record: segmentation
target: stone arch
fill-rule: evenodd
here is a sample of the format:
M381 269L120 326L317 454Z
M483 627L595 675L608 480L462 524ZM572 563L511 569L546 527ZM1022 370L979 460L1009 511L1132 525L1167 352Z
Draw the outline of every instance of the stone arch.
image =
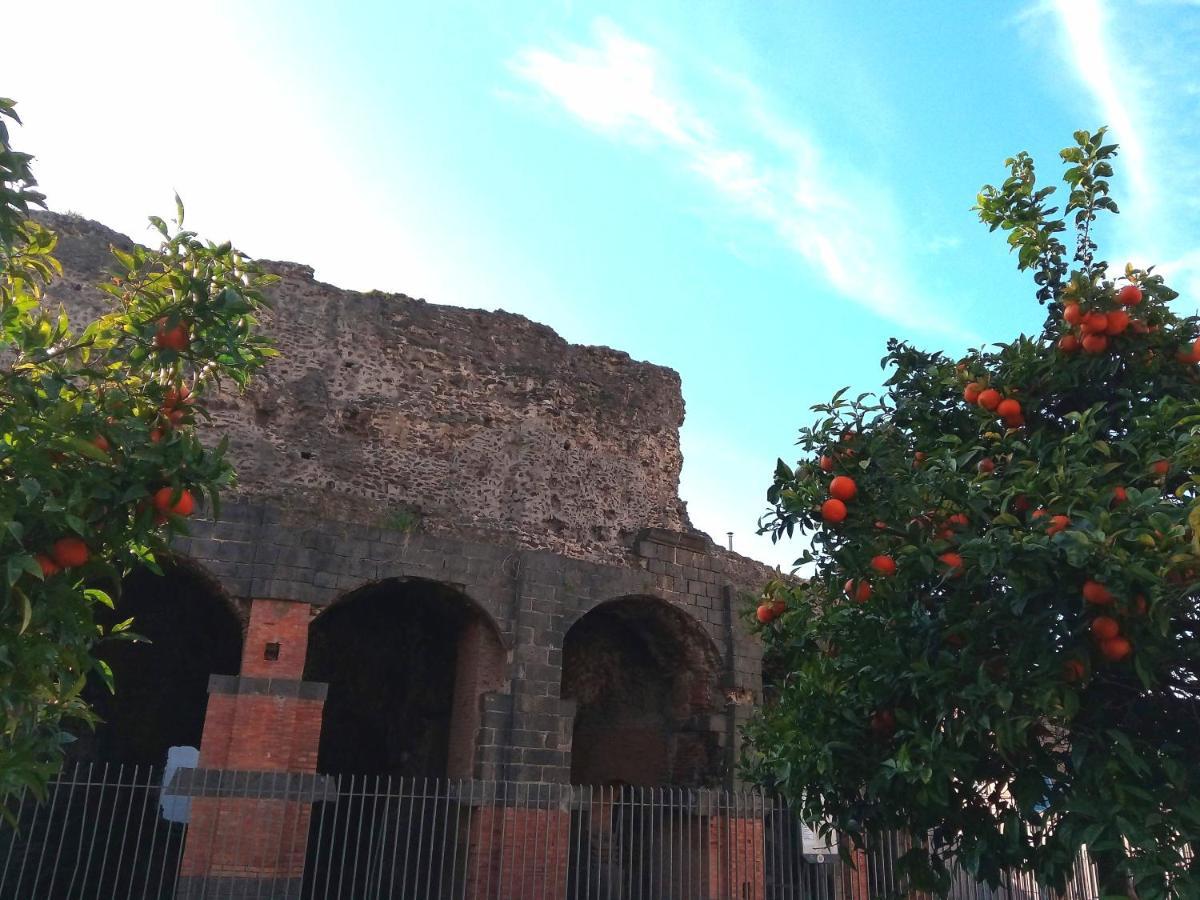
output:
M703 627L690 615L663 599L635 594L601 603L576 620L566 633L563 643L561 697L576 702L571 759L571 779L573 783L694 786L719 784L724 778L723 729L715 720L722 711L720 686L721 654Z
M321 772L401 776L470 777L474 772L481 694L499 689L505 678L507 650L500 631L486 610L457 586L422 578L389 578L359 587L338 599L310 623L304 680L329 683L317 762Z
M70 754L74 759L117 764L164 765L169 746L199 747L207 708L209 679L212 674L237 675L242 653L244 615L213 575L187 557L176 556L161 560L162 575L142 567L129 575L114 596L114 608L94 606L95 619L106 630L132 617L130 630L145 640L102 640L95 654L112 668L116 692L111 692L95 677L85 687L85 697L102 719L95 729L80 728Z

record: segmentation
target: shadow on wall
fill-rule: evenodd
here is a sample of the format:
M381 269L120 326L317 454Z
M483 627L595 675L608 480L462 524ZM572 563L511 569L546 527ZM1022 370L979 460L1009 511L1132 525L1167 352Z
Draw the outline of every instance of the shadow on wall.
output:
M311 623L304 680L329 683L318 756L319 772L348 774L441 777L468 777L473 773L475 741L479 723L479 694L500 687L505 669L505 651L493 622L471 599L453 587L425 579L390 579L355 590L326 610Z
M712 730L719 692L720 655L702 627L687 614L656 598L634 597L606 602L583 616L568 630L563 647L562 698L577 701L572 747L572 782L577 784L653 786L708 786L722 783L725 772L718 731Z

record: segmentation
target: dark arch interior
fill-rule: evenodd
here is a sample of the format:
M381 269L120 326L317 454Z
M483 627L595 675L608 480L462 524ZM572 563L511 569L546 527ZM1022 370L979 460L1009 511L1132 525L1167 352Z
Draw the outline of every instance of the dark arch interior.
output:
M106 640L97 649L97 655L113 669L115 694L95 680L85 688L85 696L104 721L93 731L80 727L70 753L74 760L145 765L163 765L169 746L199 746L208 699L208 684L210 674L237 675L240 665L242 634L239 617L214 583L186 565L166 565L162 576L145 569L135 572L126 580L112 610L96 606L96 619L105 629L132 617L131 630L148 640L135 642Z
M577 701L572 750L572 782L580 784L607 784L696 786L720 783L724 770L717 733L712 731L710 718L715 706L719 656L698 624L660 600L629 598L600 605L576 622L566 634L563 649L562 697Z
M475 733L473 717L482 683L495 680L499 644L489 623L469 599L453 588L432 581L393 579L360 589L322 614L310 626L305 679L329 684L318 755L318 770L329 773L440 777L463 774L461 766L470 766Z

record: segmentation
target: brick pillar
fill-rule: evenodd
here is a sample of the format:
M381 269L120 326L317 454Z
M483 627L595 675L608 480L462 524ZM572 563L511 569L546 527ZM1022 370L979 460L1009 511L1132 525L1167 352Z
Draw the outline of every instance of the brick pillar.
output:
M335 797L326 778L315 774L326 684L301 681L307 644L308 625L314 609L306 603L256 599L252 605L240 676L212 676L198 769L180 771L172 785L174 793L194 797L176 896L213 898L267 895L291 898L299 895L312 802Z
M870 900L870 893L867 855L863 850L852 847L850 851L852 866L841 866L843 872L842 897L846 900Z
M527 807L507 804L498 798L496 806L485 802L475 809L466 828L465 840L467 851L465 897L501 897L507 900L542 900L547 897L566 897L570 846L570 811L553 805Z
M725 900L732 897L741 900L766 900L764 830L762 819L733 815L714 815L709 818L707 832L707 883L706 900Z

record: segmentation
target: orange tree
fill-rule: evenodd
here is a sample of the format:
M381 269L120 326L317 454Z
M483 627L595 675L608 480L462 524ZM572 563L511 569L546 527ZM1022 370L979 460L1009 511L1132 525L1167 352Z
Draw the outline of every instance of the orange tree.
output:
M1099 213L1116 211L1107 182L1115 149L1101 132L1076 132L1074 146L1062 151L1068 196L1060 217L1026 153L1008 160L1009 178L979 194L977 211L986 226L1004 231L1048 312L1042 332L955 359L892 340L884 361L890 373L882 396L835 397L797 441L806 456L794 469L779 461L762 529L778 539L798 531L812 539L798 563L812 568L812 579L798 585L772 584L757 617L770 660L780 674L776 696L748 730L749 773L793 799L805 817L830 824L857 842L880 830L905 829L917 842L901 863L913 886L945 891L949 857L992 883L1018 868L1061 887L1081 845L1095 858L1107 892L1151 897L1200 895L1200 875L1185 848L1200 837L1200 607L1200 509L1196 502L1200 464L1197 317L1180 318L1168 305L1176 296L1152 270L1112 271L1098 256L1091 229ZM1077 235L1070 251L1060 238L1069 219Z
M114 252L114 275L101 288L111 296L111 310L81 330L73 330L64 313L48 308L43 290L61 271L52 254L56 238L28 214L43 202L30 169L31 156L13 150L4 120L18 121L12 101L0 98L0 799L25 786L38 790L59 763L68 719L94 720L80 693L90 676L112 681L112 672L92 654L97 641L129 636L128 621L101 635L92 615L96 604L113 605L123 576L138 564L153 567L172 536L205 498L216 508L218 491L233 475L222 446L206 447L197 439L194 424L205 416L205 400L221 381L241 386L273 351L252 329L269 277L228 245L212 245L183 230L181 205L175 229L152 217L163 241L158 249Z

